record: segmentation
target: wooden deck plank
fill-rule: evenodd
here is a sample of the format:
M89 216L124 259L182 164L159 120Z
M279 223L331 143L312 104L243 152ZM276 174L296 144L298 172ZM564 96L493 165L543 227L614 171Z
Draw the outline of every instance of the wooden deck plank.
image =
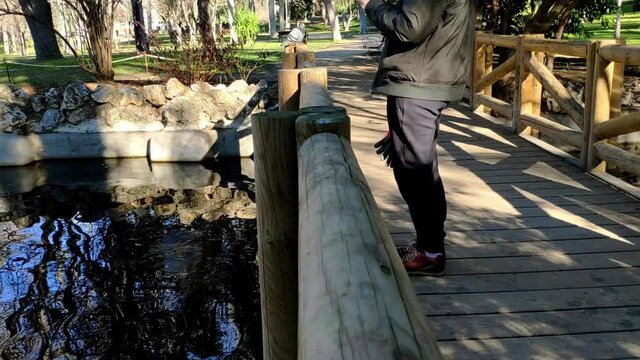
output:
M605 308L535 312L480 315L448 316L431 317L431 322L437 330L438 341L487 339L513 337L530 337L555 335L586 334L600 332L640 331L640 306L631 306L618 308Z
M526 257L473 258L469 259L447 259L447 275L492 274L512 274L534 272L545 272L571 270L623 268L640 267L640 251L629 251L627 252L608 252L593 254L579 254L571 255L556 253L550 253L546 255Z
M455 294L420 296L419 301L427 316L482 314L486 315L493 314L518 313L525 312L569 310L574 309L589 309L604 308L613 306L620 307L639 306L640 284L639 285L596 288L568 289L514 292L510 291L491 293Z
M492 274L447 276L440 278L413 277L412 280L419 295L437 294L468 293L480 293L514 291L554 290L563 289L585 288L636 285L640 283L640 268L616 268L614 269L592 270L562 271L530 273L502 274Z
M640 331L624 331L623 332L534 337L525 337L501 339L472 340L445 342L440 343L443 354L448 358L476 360L480 359L495 360L532 359L557 360L576 359L635 359L640 358L640 347L637 342L640 337Z
M625 242L618 241L603 237L601 238L546 241L506 243L476 243L464 240L458 242L455 238L447 240L447 259L473 259L502 257L511 258L517 258L535 256L562 257L566 255L624 252L635 251L640 250L640 237L627 238Z

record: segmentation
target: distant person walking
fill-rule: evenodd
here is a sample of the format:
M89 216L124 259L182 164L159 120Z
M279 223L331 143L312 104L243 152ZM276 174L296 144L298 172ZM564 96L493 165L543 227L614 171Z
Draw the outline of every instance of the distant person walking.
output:
M386 39L381 56L380 66L374 81L373 92L387 96L388 135L374 145L393 169L395 178L401 193L408 206L417 236L416 241L405 248L399 250L405 269L410 273L438 276L444 274L446 256L444 243L445 235L444 226L447 210L444 188L439 172L436 147L441 111L452 101L461 100L471 72L475 24L475 8L473 0L400 0L396 6L380 0L358 0L370 20L381 32Z

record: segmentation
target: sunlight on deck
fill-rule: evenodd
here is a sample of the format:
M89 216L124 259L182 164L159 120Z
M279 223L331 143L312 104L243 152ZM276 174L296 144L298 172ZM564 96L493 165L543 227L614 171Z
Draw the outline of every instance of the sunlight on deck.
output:
M578 215L576 215L532 193L515 186L512 187L525 197L536 204L547 214L552 218L557 219L572 225L588 230L592 231L601 235L612 239L630 244L633 244L630 241Z

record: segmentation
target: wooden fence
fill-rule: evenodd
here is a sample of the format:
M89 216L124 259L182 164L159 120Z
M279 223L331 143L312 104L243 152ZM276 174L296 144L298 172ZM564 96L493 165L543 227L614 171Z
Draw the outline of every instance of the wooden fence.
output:
M485 107L504 117L511 119L513 132L535 135L537 131L568 144L580 150L580 166L587 171L602 173L606 171L606 161L633 175L640 176L640 157L608 143L608 139L640 130L640 112L621 116L622 87L625 64L640 66L640 47L624 45L624 41L602 40L579 42L550 39L544 39L542 35L505 36L478 32L476 38L474 72L471 86L475 93L471 102L474 108L481 111ZM561 55L586 59L586 76L584 105L575 100L571 94L544 64L545 56ZM577 126L578 130L541 116L542 89L550 95ZM516 82L513 105L492 96L491 85L514 71ZM510 49L511 57L493 70L493 47L502 47ZM604 177L608 181L617 182L611 177Z
M439 359L440 355L433 332L426 322L412 286L349 143L350 132L349 119L344 108L334 107L327 91L327 70L322 68L305 68L307 65L279 70L280 111L257 114L252 118L255 152L259 261L263 330L264 359ZM283 62L291 64L290 56L283 56Z

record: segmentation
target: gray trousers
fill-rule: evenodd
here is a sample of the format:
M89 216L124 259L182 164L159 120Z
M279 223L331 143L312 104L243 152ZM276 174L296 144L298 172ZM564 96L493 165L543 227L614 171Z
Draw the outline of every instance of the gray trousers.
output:
M438 169L438 161L436 147L441 111L448 105L446 102L401 98L389 96L387 103L387 115L392 137L394 151L392 155L394 175L401 193L409 208L410 213L417 235L417 248L429 252L444 252L444 226L447 210L445 194L442 181Z

